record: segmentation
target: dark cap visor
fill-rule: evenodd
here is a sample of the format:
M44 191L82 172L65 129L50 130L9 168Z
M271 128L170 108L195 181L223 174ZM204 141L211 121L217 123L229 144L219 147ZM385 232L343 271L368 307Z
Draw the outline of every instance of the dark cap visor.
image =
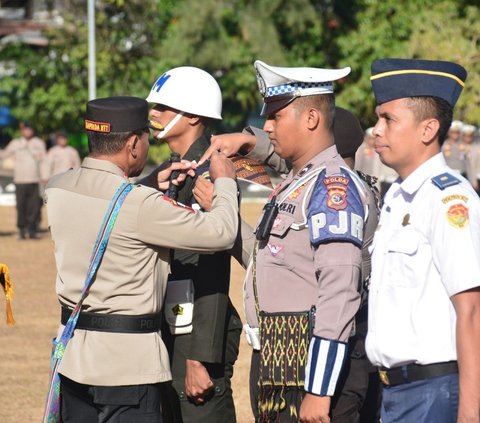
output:
M289 104L296 98L299 96L293 92L292 93L288 93L275 96L269 97L264 98L264 104L261 111L260 116L267 116L272 114L285 107Z

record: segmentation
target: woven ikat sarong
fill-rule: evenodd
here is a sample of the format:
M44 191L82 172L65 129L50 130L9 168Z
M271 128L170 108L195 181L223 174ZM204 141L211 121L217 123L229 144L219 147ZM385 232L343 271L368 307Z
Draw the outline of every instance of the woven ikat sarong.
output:
M288 387L303 387L305 378L305 366L306 366L310 336L309 312L272 314L263 312L260 312L261 363L260 376L261 385L279 386Z

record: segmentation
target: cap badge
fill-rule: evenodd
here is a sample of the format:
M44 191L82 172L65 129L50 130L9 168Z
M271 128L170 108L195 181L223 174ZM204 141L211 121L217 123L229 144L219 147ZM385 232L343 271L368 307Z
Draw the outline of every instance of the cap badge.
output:
M85 120L85 129L89 131L99 132L104 133L109 133L111 132L110 127L110 123L102 122L98 122L89 120Z
M264 79L261 75L260 72L257 71L257 81L259 89L260 92L262 96L265 96L266 92L266 84Z

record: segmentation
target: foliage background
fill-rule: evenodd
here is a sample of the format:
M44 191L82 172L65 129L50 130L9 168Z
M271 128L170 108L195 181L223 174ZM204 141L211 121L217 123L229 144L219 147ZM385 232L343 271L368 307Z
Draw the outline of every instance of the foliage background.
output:
M145 97L156 78L169 68L185 65L198 66L210 72L220 84L224 97L224 120L214 129L218 132L238 130L248 123L261 124L258 115L260 101L253 66L254 60L259 59L271 64L284 66L351 67L353 72L336 86L337 103L355 113L366 128L374 123L374 104L369 80L371 62L381 57L410 57L456 61L464 66L469 74L465 89L456 108L456 118L479 125L480 121L480 9L476 0L410 0L404 3L393 0L214 0L96 0L97 96L130 95ZM0 44L0 61L14 64L15 73L0 79L1 104L8 106L16 119L28 119L34 122L40 135L45 136L58 129L63 129L74 135L82 133L83 116L88 95L88 80L87 9L85 0L70 0L64 12L64 24L49 30L46 34L49 40L48 46L35 48L24 44ZM161 160L165 153L157 148L152 150L154 161ZM6 128L13 135L16 127Z

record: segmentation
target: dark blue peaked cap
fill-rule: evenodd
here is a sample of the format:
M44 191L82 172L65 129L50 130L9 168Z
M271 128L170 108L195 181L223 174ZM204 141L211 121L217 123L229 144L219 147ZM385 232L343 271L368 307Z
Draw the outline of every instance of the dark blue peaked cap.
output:
M371 80L377 105L400 98L426 96L442 98L454 107L462 91L467 75L466 70L461 66L453 62L410 59L381 59L374 62L371 67L372 73Z

